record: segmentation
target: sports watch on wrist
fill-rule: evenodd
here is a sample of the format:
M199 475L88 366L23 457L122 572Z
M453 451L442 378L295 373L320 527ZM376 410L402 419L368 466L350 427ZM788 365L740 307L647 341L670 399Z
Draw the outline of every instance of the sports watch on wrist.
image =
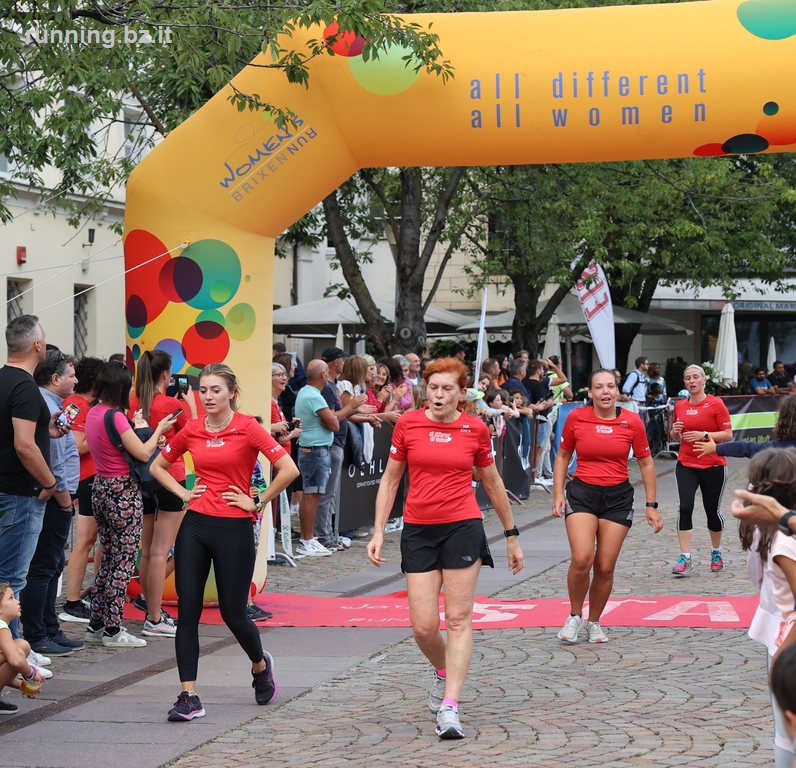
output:
M658 502L648 502L650 501L646 502L646 507L651 508L658 509Z
M796 516L796 511L792 510L788 510L779 520L777 524L780 531L784 534L788 536L794 536L794 534L791 530L788 525L788 520L792 517Z
M704 441L708 441L710 440L710 436L709 432L705 431L703 435Z
M513 529L504 530L504 536L507 538L514 536L519 536L519 531L516 525Z

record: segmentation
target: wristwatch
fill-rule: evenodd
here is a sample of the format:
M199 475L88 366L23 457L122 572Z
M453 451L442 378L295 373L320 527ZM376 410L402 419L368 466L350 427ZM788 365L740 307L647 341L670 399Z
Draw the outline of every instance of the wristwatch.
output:
M504 530L504 536L507 538L514 536L519 536L519 531L516 525L513 529Z
M704 441L708 441L710 440L710 436L709 432L705 431L703 435Z
M651 508L658 509L658 502L646 502L646 507Z
M790 529L788 525L788 520L792 517L796 516L796 511L792 510L788 510L779 520L777 524L780 531L784 534L788 536L794 536L794 533Z

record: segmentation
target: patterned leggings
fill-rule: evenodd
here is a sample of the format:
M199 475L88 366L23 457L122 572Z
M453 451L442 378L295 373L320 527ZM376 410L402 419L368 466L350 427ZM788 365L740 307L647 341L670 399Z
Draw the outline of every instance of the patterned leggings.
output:
M126 590L133 573L141 536L143 507L142 494L136 481L130 475L108 478L96 476L92 492L92 507L98 530L98 537L103 549L103 557L93 585L91 604L91 621L94 626L101 622L107 627L115 628L121 625Z

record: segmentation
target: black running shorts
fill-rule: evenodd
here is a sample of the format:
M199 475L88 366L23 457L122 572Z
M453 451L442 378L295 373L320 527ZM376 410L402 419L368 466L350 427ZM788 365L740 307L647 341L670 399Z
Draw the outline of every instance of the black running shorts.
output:
M566 485L566 496L568 503L567 515L578 513L590 513L602 520L612 521L630 528L633 521L634 489L628 480L617 485L605 486L590 484L582 481L575 477Z
M494 568L494 564L489 548L482 519L469 519L452 523L428 525L405 523L402 532L401 543L402 569L403 573L423 573L437 570L465 568L471 566L481 557L482 564Z
M182 498L161 487L156 491L143 494L143 515L155 514L157 512L177 512L182 511L184 506ZM178 481L184 488L186 485L186 481Z

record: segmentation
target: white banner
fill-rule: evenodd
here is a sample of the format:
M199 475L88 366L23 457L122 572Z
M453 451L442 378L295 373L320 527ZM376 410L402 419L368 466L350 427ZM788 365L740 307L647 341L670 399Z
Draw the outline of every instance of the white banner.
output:
M576 285L581 306L596 351L602 367L610 369L615 368L615 343L613 311L608 284L602 267L593 260L584 270Z

